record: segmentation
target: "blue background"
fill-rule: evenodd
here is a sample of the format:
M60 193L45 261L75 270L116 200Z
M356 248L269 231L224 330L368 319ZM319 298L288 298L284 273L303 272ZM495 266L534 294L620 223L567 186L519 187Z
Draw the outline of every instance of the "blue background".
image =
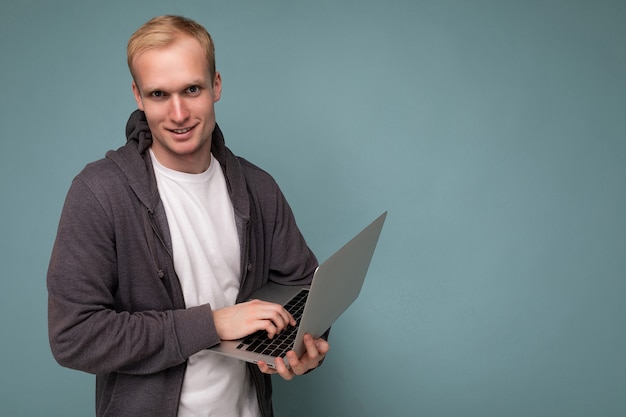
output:
M353 1L83 1L3 0L0 6L0 237L0 315L2 334L0 361L0 416L93 416L94 376L61 368L50 355L47 338L45 274L63 200L72 178L85 164L124 144L125 120L134 107L125 60L126 40L139 25L159 13L185 14L205 25L214 36L224 88L216 113L230 148L270 171L282 187L312 248L322 260L384 209L390 213L360 298L335 325L331 353L322 369L290 383L276 381L275 400L278 415L325 416L626 416L626 42L626 3L622 1L499 1L495 0Z

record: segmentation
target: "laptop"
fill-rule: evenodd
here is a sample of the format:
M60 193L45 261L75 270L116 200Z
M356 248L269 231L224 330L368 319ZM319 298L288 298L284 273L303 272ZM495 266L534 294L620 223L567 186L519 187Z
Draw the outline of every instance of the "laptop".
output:
M310 286L294 286L282 285L270 282L251 295L250 299L259 299L283 305L296 318L297 326L290 326L270 340L265 331L259 331L242 339L231 341L224 341L209 349L217 353L253 363L264 361L271 367L275 368L274 362L277 357L283 358L289 350L294 350L299 358L306 350L303 341L304 334L309 333L315 338L322 336L359 295L387 214L384 212L317 268L315 272Z

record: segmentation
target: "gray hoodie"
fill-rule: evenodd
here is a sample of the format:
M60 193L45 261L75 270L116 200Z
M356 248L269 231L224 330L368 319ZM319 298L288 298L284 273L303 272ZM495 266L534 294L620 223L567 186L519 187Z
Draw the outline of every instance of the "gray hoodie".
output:
M219 343L210 304L186 309L180 285L174 269L170 235L164 208L160 199L148 151L152 138L143 112L135 111L127 121L127 144L115 151L109 151L105 158L90 164L73 180L64 205L47 275L49 298L49 336L53 356L63 366L96 374L96 416L176 416L187 359L194 353ZM225 145L221 130L216 126L212 138L212 152L222 166L235 213L241 248L242 274L238 301L244 300L256 289L270 280L285 284L309 283L318 262L297 227L293 214L281 191L270 175L247 161L234 155ZM261 373L256 366L250 366L263 416L272 416L270 377Z

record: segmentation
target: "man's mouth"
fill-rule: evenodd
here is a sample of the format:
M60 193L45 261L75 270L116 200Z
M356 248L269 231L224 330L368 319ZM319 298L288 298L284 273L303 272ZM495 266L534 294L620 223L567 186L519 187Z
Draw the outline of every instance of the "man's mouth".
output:
M188 132L193 128L185 128L183 129L171 129L171 131L177 134L183 134Z

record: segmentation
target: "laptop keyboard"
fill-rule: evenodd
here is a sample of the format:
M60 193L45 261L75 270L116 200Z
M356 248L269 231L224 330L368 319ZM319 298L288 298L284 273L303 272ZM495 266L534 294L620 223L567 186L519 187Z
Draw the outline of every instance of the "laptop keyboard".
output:
M286 354L293 346L295 338L308 294L308 290L303 289L287 303L284 307L287 311L291 313L297 323L296 326L289 326L271 340L267 336L267 332L263 330L254 333L246 337L236 348L239 349L271 356L284 358Z

